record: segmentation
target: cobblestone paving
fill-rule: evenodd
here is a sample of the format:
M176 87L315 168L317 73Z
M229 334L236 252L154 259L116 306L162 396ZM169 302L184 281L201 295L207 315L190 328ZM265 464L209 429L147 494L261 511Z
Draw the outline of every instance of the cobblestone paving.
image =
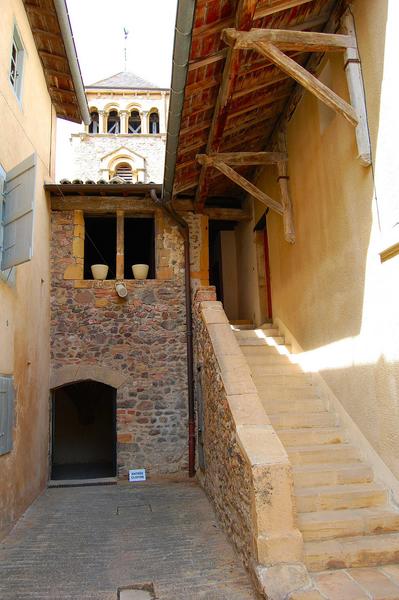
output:
M49 489L34 503L0 546L0 600L116 600L118 587L153 582L158 600L256 600L246 571L218 525L211 507L201 488L193 482L171 482L159 484L146 482L140 484Z

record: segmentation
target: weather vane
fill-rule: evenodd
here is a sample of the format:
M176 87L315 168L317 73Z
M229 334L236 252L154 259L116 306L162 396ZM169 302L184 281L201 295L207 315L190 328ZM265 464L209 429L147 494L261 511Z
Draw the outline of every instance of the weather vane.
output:
M125 42L124 53L124 67L125 73L127 70L127 40L129 32L127 28L125 26L123 30L124 32L124 38Z

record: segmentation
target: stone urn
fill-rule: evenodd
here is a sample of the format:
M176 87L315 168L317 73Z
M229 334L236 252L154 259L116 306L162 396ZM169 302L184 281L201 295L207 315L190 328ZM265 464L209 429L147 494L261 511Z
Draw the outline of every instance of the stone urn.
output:
M108 270L109 269L108 265L102 264L93 264L95 265L91 265L91 269L93 277L96 280L104 280L107 278Z
M145 280L147 278L149 269L149 265L147 264L133 264L132 267L133 274L135 279L141 280Z

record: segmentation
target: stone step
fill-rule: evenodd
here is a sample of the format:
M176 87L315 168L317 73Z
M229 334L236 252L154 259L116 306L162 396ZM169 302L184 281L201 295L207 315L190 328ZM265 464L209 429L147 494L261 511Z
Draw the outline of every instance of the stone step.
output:
M236 336L237 336L237 340L240 346L262 346L266 345L271 346L277 346L284 345L285 339L283 336L262 338L254 337L238 337L239 332L235 332Z
M373 481L374 475L372 469L365 463L357 462L359 463L339 463L298 465L293 467L293 474L295 487L311 487L327 485L340 485L356 483L367 483Z
M269 329L265 330L261 329L253 329L248 330L239 330L234 332L236 337L239 339L266 339L269 337L273 338L276 337L282 337L278 329L274 328Z
M252 361L247 361L249 365L253 378L258 380L262 383L268 381L270 377L278 377L282 376L297 377L296 382L299 383L303 381L307 384L313 381L309 374L304 374L299 366L288 362L277 362L273 364L269 362L257 364ZM285 381L284 383L281 385L285 385Z
M262 357L268 355L290 357L290 346L270 346L266 344L261 345L242 345L241 349L247 359L251 357L256 356Z
M310 388L315 387L313 384L312 374L300 373L280 374L276 374L272 372L268 373L269 367L262 367L261 372L252 373L252 376L256 384L262 387L267 386L268 389L272 386L280 386L280 388L285 388L290 387L297 388L301 388L306 392L305 388ZM278 368L276 367L270 367L271 371Z
M329 412L328 411L311 413L304 413L303 411L296 412L284 412L273 414L268 414L275 430L284 429L323 427L333 427L338 425L338 419L335 413Z
M399 531L399 512L388 506L378 508L367 508L301 513L298 516L298 525L305 541L332 539L338 537L350 537L388 533Z
M326 405L325 401L318 397L308 398L304 397L297 400L295 399L286 398L286 390L282 391L280 397L270 397L268 390L263 390L258 388L258 393L264 407L268 414L281 413L296 413L301 412L304 414L308 414L324 412L326 411Z
M236 323L230 322L230 324L232 327L233 331L253 331L254 329L254 324L252 323Z
M274 327L270 326L268 327L263 327L259 329L264 333L265 336L280 336L281 334L281 333L277 327Z
M340 443L342 444L332 444L303 446L291 447L287 448L287 452L292 464L330 463L335 463L356 462L358 459L358 452L352 445Z
M287 356L278 352L276 348L264 347L265 348L250 347L255 349L256 353L253 352L249 354L245 353L246 360L252 369L252 367L271 366L281 365L290 366L294 366L298 369L300 366L292 362L291 362ZM267 348L269 352L265 352L262 351ZM269 350L273 350L273 354L271 351Z
M293 446L300 446L322 444L338 444L343 442L345 438L342 430L338 427L316 427L312 428L302 428L278 429L278 436L285 447Z
M289 401L296 402L301 400L314 399L320 399L320 389L316 386L307 384L305 385L297 385L293 387L285 387L281 385L275 385L265 382L258 382L257 388L259 393L263 394L265 397L273 399L283 399ZM326 401L324 405L328 404Z
M311 572L324 570L383 565L399 562L399 533L386 534L337 538L335 540L313 541L309 541L304 543L305 555L305 561L308 568Z
M353 484L333 486L324 486L301 488L295 490L296 504L298 512L333 511L337 510L374 507L385 505L388 500L388 493L386 488L381 484L374 482L370 483Z

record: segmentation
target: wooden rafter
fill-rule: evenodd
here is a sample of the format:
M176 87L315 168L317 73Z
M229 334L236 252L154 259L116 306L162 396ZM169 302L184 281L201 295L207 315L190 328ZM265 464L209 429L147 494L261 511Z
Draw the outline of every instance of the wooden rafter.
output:
M235 84L239 69L239 63L238 52L231 48L228 48L221 82L210 129L206 151L208 153L218 151L226 123L228 112L228 107L234 90ZM247 31L251 29L258 0L238 0L235 21L235 28L238 30L243 30ZM206 166L202 166L196 194L196 202L198 210L202 210L204 205L208 189L206 178Z

